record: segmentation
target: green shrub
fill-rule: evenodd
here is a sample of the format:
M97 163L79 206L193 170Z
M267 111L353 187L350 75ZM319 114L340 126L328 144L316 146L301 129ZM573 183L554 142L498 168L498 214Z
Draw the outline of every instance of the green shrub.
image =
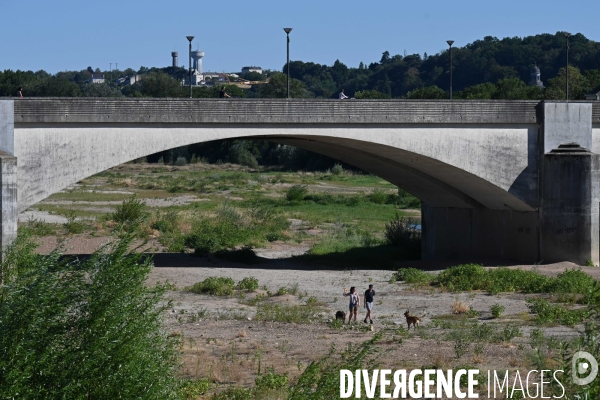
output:
M84 230L84 226L81 222L76 219L75 210L70 210L65 213L67 220L63 225L66 230L68 234L81 234Z
M271 367L265 375L259 376L255 379L255 383L256 389L260 390L269 389L280 389L288 387L288 378L287 374L279 374L275 373Z
M45 221L29 218L26 223L19 227L19 229L25 229L29 231L31 235L38 236L50 236L56 234L56 227L55 229L56 224L52 224L44 222Z
M171 233L176 231L179 217L177 211L169 211L165 213L158 213L157 218L152 224L150 228L155 229L162 233Z
M178 166L184 166L188 164L187 159L184 157L180 156L176 158L175 165Z
M336 176L339 175L343 174L344 170L343 166L341 164L337 163L331 168L331 173Z
M486 271L481 265L475 264L464 264L449 268L438 274L436 281L443 287L451 291L463 291L478 290L487 288L488 278Z
M303 185L292 185L286 192L286 196L285 196L288 201L303 201L308 192L307 186Z
M0 286L0 390L3 398L44 399L131 399L135 398L174 399L177 393L178 337L167 337L162 322L162 315L168 304L164 300L165 286L148 287L145 282L152 268L152 260L145 255L128 252L133 238L126 237L82 260L66 259L56 253L46 256L31 254L34 248L21 238L6 253L2 265L2 276L4 284Z
M242 280L238 282L237 287L240 290L255 291L257 290L259 286L259 282L257 278L251 277L247 277L242 279Z
M382 190L380 189L376 189L368 196L370 201L376 204L384 204L387 202L388 198L388 194Z
M239 249L228 249L220 250L214 253L216 257L239 263L244 263L250 265L255 263L259 261L259 257L258 257L250 246L244 246Z
M123 201L121 205L117 206L116 211L109 216L114 221L127 227L133 227L138 224L149 215L146 210L147 208L146 204L142 201L137 199L136 194L131 197Z
M211 386L211 382L205 378L199 379L192 379L184 381L181 386L179 391L183 398L187 400L194 400L207 393Z
M415 268L402 268L395 272L392 280L397 281L403 281L410 284L423 284L431 282L435 277L434 275Z
M416 253L420 253L421 243L421 230L416 229L417 221L411 218L402 217L396 214L392 220L385 224L385 237L387 241L391 246L403 248Z
M209 277L204 280L193 285L189 290L190 291L197 294L207 294L212 295L223 296L232 295L234 289L235 283L232 278L224 277Z
M501 305L497 304L495 304L491 306L490 311L494 319L495 318L500 318L504 312L505 311L505 307Z
M563 325L572 326L581 322L588 316L588 310L585 309L573 310L568 309L561 305L555 304L551 304L545 299L540 298L536 299L528 299L527 301L530 312L537 314L535 321L539 324L557 323Z

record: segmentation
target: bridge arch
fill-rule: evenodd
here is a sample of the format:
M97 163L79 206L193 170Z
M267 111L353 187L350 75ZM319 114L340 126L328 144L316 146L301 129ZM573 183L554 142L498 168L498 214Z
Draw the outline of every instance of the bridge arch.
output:
M273 126L253 127L241 126L224 128L219 126L205 127L174 125L130 127L106 125L78 126L59 124L15 128L16 143L15 150L19 165L18 193L19 213L54 193L85 178L125 162L161 151L192 144L223 139L265 139L306 149L349 163L389 181L406 190L430 205L436 207L475 208L481 207L499 210L532 211L532 207L509 191L512 184L509 180L490 182L498 171L490 171L463 157L454 157L453 149L460 145L450 138L437 142L435 146L415 146L423 135L432 135L425 130L399 127L395 129L355 128L349 126L300 128ZM487 148L485 140L477 151L491 154L497 149ZM455 138L461 136L456 128L448 127L447 133ZM513 165L512 171L516 178L528 165L522 165L520 170ZM517 132L515 140L520 136L527 140L528 129L524 127L524 132Z

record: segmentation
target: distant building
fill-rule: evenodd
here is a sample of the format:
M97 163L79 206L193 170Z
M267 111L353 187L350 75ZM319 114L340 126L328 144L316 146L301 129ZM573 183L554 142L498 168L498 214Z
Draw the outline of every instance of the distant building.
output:
M88 83L104 83L105 81L104 75L103 74L93 73L91 77L88 81Z
M596 101L600 101L600 86L598 87L597 87L593 90L585 95L585 99L588 100Z
M140 75L136 74L131 76L121 77L116 80L117 85L132 85L137 82L141 81L144 75Z
M242 68L242 74L246 74L251 72L255 72L261 74L263 73L263 71L261 67L255 66L246 66Z
M541 80L541 75L540 70L537 66L535 64L531 71L531 79L529 83L530 86L535 86L540 88L544 88L543 82Z

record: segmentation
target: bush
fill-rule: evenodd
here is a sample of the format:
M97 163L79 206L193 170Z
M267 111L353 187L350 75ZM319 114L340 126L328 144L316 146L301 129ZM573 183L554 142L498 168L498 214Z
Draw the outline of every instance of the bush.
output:
M344 170L343 166L341 164L337 163L331 168L331 173L334 175L339 175L343 174Z
M536 299L527 299L529 311L538 315L535 320L537 324L557 323L568 326L572 326L583 321L587 316L588 311L586 309L570 310L561 305L550 304L546 299L540 298Z
M151 228L163 233L170 233L174 232L177 228L178 219L179 219L177 211L170 211L165 213L159 213L156 220L152 223Z
M370 201L376 204L384 204L387 202L388 198L388 194L382 190L380 189L376 189L368 196Z
M485 270L482 265L474 264L466 264L455 266L441 272L437 277L437 281L439 285L451 291L466 291L483 289L487 288L488 278Z
M137 199L136 194L131 197L123 201L121 205L117 206L115 212L110 215L111 220L130 228L135 226L148 216L147 207L143 201Z
M245 277L247 278L243 278L237 285L237 288L241 290L255 291L257 290L259 286L259 282L257 278L251 277Z
M421 230L416 229L417 221L411 218L402 217L395 213L395 217L389 222L385 224L385 238L390 245L396 247L404 248L413 252L414 253L420 253L421 243Z
M504 312L505 311L505 307L501 305L497 304L495 304L491 306L490 311L494 319L495 318L500 318Z
M65 213L67 220L63 225L66 230L68 234L78 234L83 232L84 228L84 227L83 223L82 223L76 219L75 212L74 210L70 210Z
M410 284L422 284L431 282L434 278L434 275L415 268L400 268L392 277L392 281L403 281Z
M204 280L193 285L189 290L190 291L197 294L205 294L221 296L227 296L233 294L235 282L231 278L225 277L209 277Z
M0 392L3 398L53 399L98 399L139 398L174 399L177 392L176 370L178 362L177 337L168 337L163 329L162 316L167 304L164 300L165 286L146 287L146 281L152 267L151 259L145 255L128 252L133 240L129 237L122 239L82 260L65 259L58 252L45 257L32 254L34 248L22 236L5 254L0 275L4 284L0 286Z
M176 158L175 165L178 166L184 166L188 164L187 159L184 157L180 156Z
M289 201L300 201L304 200L305 196L306 196L308 191L306 186L304 185L292 185L286 192L286 199Z

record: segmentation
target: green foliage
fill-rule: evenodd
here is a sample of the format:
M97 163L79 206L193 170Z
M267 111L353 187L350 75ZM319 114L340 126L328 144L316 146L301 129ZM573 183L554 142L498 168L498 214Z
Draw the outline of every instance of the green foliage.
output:
M291 390L288 400L303 400L307 399L316 400L327 400L339 398L340 390L340 369L346 369L352 371L366 369L370 371L379 367L377 360L379 350L375 346L377 342L381 339L381 333L377 333L372 339L357 346L349 344L342 353L336 356L334 347L327 356L317 361L312 362L303 372L298 379L297 383ZM379 397L379 387L376 392L376 397Z
M300 201L304 200L304 199L307 194L308 190L306 186L304 185L293 185L286 191L286 195L285 196L288 201Z
M339 175L343 174L344 170L343 166L341 164L337 163L331 168L331 173L336 176Z
M505 311L505 307L501 305L497 304L495 304L490 307L490 311L494 319L495 318L500 318L504 312Z
M144 284L152 266L151 259L145 255L130 253L131 237L124 238L82 260L61 257L59 253L43 256L33 254L33 246L26 237L20 237L8 251L2 265L2 278L5 285L0 286L0 392L4 398L56 399L103 398L151 398L172 399L177 392L176 372L178 359L176 338L168 338L163 329L161 316L166 305L162 297L166 290L164 286L148 287Z
M421 231L416 228L417 220L411 218L403 217L396 213L392 220L385 224L385 230L384 234L386 239L391 246L403 248L407 249L415 253L415 254L420 253L421 243Z
M255 379L255 385L257 390L272 389L282 389L288 387L288 378L287 374L279 374L275 373L271 367L266 374L259 376Z
M50 236L56 234L55 224L50 224L40 220L29 218L26 223L19 227L19 229L24 229L28 231L31 235L38 236Z
M375 189L369 196L369 200L374 203L377 204L385 204L388 199L388 197L387 193L380 189Z
M205 395L212 385L210 381L205 378L200 379L188 380L183 382L179 390L179 392L184 399L189 400L194 400L199 398L199 396Z
M433 85L434 86L423 87L417 88L411 91L406 94L406 98L411 99L445 99L449 98L449 93L445 91L437 86Z
M570 310L561 305L555 304L550 304L546 299L540 298L535 299L527 299L529 311L536 314L537 314L535 321L539 324L558 323L562 325L572 326L581 322L587 318L588 310L584 309Z
M363 91L358 91L354 94L354 98L357 99L390 99L392 95L385 93L383 93L377 90L361 90Z
M126 229L130 229L134 228L148 216L147 207L145 203L141 200L137 199L136 194L131 197L123 201L121 205L117 206L115 212L110 215L111 219L122 226Z
M402 281L409 284L424 284L429 283L436 277L431 274L415 268L401 268L396 272L392 275L392 281Z
M68 210L65 214L67 221L63 225L68 234L78 234L83 232L85 226L81 222L76 219L75 210Z
M169 211L167 212L161 212L157 213L155 221L151 224L151 228L157 230L162 233L172 233L176 231L179 218L177 211Z
M257 290L259 286L259 282L257 278L251 277L246 277L239 281L236 287L240 290L255 291Z
M202 281L196 283L188 289L191 292L198 294L206 294L220 296L229 296L233 294L235 283L233 279L226 277L209 277Z

